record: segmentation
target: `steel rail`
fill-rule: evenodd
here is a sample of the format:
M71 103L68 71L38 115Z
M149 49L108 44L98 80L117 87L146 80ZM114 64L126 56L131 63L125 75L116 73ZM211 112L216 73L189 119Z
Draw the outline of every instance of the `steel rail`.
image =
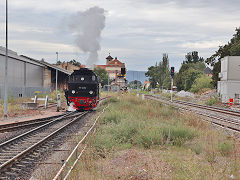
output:
M69 113L70 114L66 114L58 118L47 123L33 129L17 136L4 142L0 144L0 148L2 148L8 144L13 143L14 141L24 137L27 135L31 135L30 134L37 131L38 130L42 129L42 128L54 123L55 122L59 121L65 117L71 114Z
M197 104L185 102L183 104L182 101L173 101L173 103L167 102L159 97L153 96L146 96L148 97L153 97L150 99L155 99L159 101L169 105L173 105L178 106L179 109L182 109L186 111L190 111L200 115L203 116L217 120L219 122L213 121L211 121L211 123L228 129L235 132L240 132L240 123L239 119L227 118L219 117L220 114L216 115L210 115L206 113L208 112L202 113L204 112L199 112L199 110L194 110L191 108L197 108L207 110L212 112L216 112L224 114L226 114L234 116L240 116L240 114L236 114L237 111L233 111L233 113L232 115L231 113L232 111L229 111L225 109L224 108L222 112L221 110L223 109L219 108L212 108L212 106L199 105ZM179 107L179 103L181 105L187 106L190 108L184 107ZM206 107L210 107L209 109Z
M199 104L194 103L190 102L177 100L173 100L173 103L184 104L184 105L193 106L195 107L209 110L222 113L231 115L240 117L240 111L238 111L222 108L211 106L210 106ZM164 101L165 101L167 100L156 96L150 95L145 95L146 97L150 97L158 99Z
M63 126L62 126L53 132L42 139L26 149L20 153L19 153L1 165L0 166L0 171L4 171L2 170L5 169L15 162L17 161L27 154L32 151L45 142L50 138L57 134L59 132L67 127L77 120L83 116L87 113L89 112L83 112L85 113L81 113L78 117L76 117L72 120ZM60 119L56 120L57 121Z
M87 137L92 130L95 126L97 122L101 115L102 114L104 113L105 109L109 107L107 105L107 107L106 106L98 116L91 127L87 132L84 137L80 140L71 153L68 157L67 159L62 166L56 175L53 179L53 180L57 180L60 175L63 171L64 169L67 165L69 161L73 155L77 150L77 149ZM83 150L82 150L80 154L74 162L70 169L67 173L67 174L64 178L64 180L68 179L66 178L68 177L75 166L77 162L80 158L86 148L86 145Z
M60 117L64 114L60 114L62 115L59 115L48 117L43 118L35 119L24 121L12 123L0 125L0 133L2 133L8 131L12 131L20 128L24 128L30 126L37 125L43 123L45 123L51 121L51 119Z
M240 133L240 129L235 128L230 126L219 123L215 121L204 120L204 119L202 120L208 123L210 123L219 127L223 128L227 129L226 128L230 130L235 132ZM201 116L206 117L220 121L224 120L223 119L216 116L214 116L203 113L197 111L193 111L189 109L183 109L184 111L188 111L193 112Z

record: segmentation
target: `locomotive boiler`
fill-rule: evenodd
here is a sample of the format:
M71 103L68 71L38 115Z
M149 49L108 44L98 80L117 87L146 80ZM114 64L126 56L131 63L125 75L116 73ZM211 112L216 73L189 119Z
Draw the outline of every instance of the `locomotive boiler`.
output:
M68 90L64 92L67 100L67 104L72 106L75 110L82 111L91 110L95 108L97 106L99 98L99 81L97 76L93 71L86 68L82 68L79 70L74 70L74 72L70 75L68 83Z

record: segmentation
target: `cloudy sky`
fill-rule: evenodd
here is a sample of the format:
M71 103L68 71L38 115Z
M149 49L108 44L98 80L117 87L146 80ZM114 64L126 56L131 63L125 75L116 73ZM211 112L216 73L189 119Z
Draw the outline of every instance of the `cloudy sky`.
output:
M59 51L59 58L61 61L75 59L84 64L88 55L79 50L76 45L73 34L68 31L65 20L66 18L75 14L79 11L84 11L95 6L105 9L106 19L105 27L102 33L98 64L104 64L108 53L126 63L127 69L136 70L146 70L157 61L161 60L163 53L168 53L170 60L170 66L174 66L178 69L184 59L184 55L188 52L196 50L206 59L217 50L219 45L224 45L232 36L236 27L240 27L240 13L239 8L240 4L239 0L152 0L40 0L9 0L9 48L22 54L39 59L43 58L53 64L56 60L56 51ZM5 0L0 0L0 46L5 46Z

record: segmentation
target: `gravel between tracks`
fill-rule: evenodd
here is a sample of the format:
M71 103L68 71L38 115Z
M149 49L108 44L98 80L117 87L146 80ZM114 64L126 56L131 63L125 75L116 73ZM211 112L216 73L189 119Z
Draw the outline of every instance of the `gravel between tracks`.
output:
M77 137L81 136L82 135L86 132L87 132L90 127L92 123L92 120L96 113L94 112L85 116L83 122L81 122L82 126L79 130L79 126L75 125L75 126L72 131L71 136L70 134L68 138L65 138L64 143L60 144L51 151L48 152L48 155L43 158L41 162L37 165L30 178L32 180L43 180L52 179L60 168L61 166L61 160L66 159L71 151L77 143ZM66 151L66 150L70 150L70 151Z

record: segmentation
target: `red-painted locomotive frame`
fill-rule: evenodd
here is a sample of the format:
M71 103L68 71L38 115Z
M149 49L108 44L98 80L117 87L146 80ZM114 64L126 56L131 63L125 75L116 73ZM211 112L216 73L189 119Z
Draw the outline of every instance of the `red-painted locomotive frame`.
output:
M86 110L91 110L97 106L98 102L98 97L69 97L68 100L69 98L69 102L73 102L74 103L73 108L79 110L88 111ZM85 103L82 103L83 102Z

